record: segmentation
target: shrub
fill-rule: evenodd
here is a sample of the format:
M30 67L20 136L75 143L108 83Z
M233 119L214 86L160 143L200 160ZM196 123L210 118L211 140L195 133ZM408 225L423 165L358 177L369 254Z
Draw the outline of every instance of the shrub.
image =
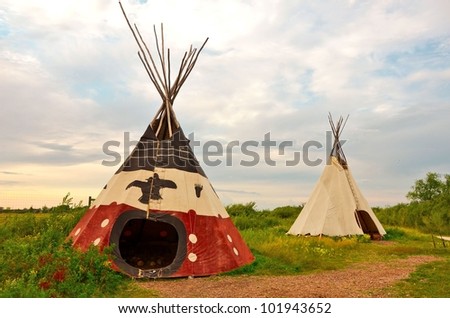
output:
M277 217L283 219L295 219L300 213L303 207L304 206L285 206L281 207L278 207L274 209L272 213Z
M18 215L1 216L5 219L0 229L0 252L2 256L0 260L0 297L109 297L115 295L126 282L122 275L110 269L110 260L112 256L109 249L99 252L97 248L92 248L84 253L72 248L71 244L66 239L69 232L75 225L84 210L80 208L66 213L52 212L43 214L25 213Z
M230 216L247 215L249 215L256 212L256 203L254 202L248 202L250 203L242 204L235 204L227 205L225 208Z

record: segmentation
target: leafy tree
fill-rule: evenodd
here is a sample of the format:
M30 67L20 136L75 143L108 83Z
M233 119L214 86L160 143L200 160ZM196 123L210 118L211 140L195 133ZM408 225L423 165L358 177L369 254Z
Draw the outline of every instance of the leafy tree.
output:
M406 197L412 201L417 202L421 202L433 200L441 195L450 193L450 175L446 174L443 176L437 173L432 172L428 172L425 179L416 180L413 186L411 191L407 193Z

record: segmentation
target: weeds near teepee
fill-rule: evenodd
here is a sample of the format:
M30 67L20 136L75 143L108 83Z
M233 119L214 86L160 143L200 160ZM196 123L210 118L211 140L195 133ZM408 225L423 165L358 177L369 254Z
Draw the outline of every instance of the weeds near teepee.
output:
M86 209L78 208L65 213L59 212L37 213L23 213L19 214L5 213L0 215L0 249L2 257L0 259L0 297L102 297L115 295L126 282L120 274L111 270L109 264L110 251L99 252L96 248L92 248L85 253L80 252L72 248L70 242L66 242L67 234Z
M382 242L373 242L366 236L332 238L328 237L296 237L285 234L301 210L299 206L280 207L272 210L258 210L253 202L246 204L236 204L227 207L229 214L257 259L251 264L224 275L294 275L347 267L351 264L369 262L381 262L391 259L402 258L412 255L437 255L444 260L420 268L417 275L402 283L401 290L408 290L407 295L396 288L391 289L394 295L421 297L433 294L448 298L448 293L440 287L448 285L449 279L447 273L449 269L450 250L446 248L434 248L429 234L424 234L416 229L394 226L386 226L387 233ZM56 206L37 213L33 211L7 212L0 213L0 297L153 297L158 296L157 292L143 288L128 278L110 269L109 264L109 251L100 254L95 247L84 253L74 250L66 240L68 234L85 211L85 207L63 211Z
M361 262L382 262L390 258L395 258L421 254L437 254L441 255L447 253L444 249L438 250L434 249L429 235L425 235L416 229L391 226L386 227L387 233L382 242L388 244L379 244L370 240L369 235L363 235L347 237L310 237L285 235L297 216L301 212L302 206L292 206L280 207L273 210L258 210L254 202L244 204L235 204L227 206L227 210L244 239L251 249L256 258L254 263L234 271L226 275L238 275L242 274L251 275L283 275L302 274L311 272L344 268L351 264Z

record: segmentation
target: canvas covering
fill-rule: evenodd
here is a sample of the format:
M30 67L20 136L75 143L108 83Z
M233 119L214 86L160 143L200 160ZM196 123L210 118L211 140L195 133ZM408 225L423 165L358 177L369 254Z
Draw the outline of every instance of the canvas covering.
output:
M375 227L378 234L383 235L386 233L383 227L370 207L367 201L362 194L353 177L349 168L344 169L335 157L331 155L330 160L330 164L326 165L320 178L310 196L308 201L295 221L289 230L287 234L298 235L310 235L314 236L321 235L334 236L361 235L365 233L360 225L356 211L365 211Z
M132 153L104 187L91 207L71 232L69 236L75 246L85 250L92 245L103 248L113 243L115 255L113 262L114 267L133 277L171 277L211 275L231 270L252 262L254 257L234 225L209 181L195 158L188 141L180 129L175 133L173 139L166 140L165 159L160 158L161 152L150 149L162 143L156 141L151 127L149 127ZM135 265L124 258L118 247L127 223L137 219L145 219L169 224L177 230L178 242L173 262L166 266L147 268ZM148 247L148 254L152 253L152 247Z

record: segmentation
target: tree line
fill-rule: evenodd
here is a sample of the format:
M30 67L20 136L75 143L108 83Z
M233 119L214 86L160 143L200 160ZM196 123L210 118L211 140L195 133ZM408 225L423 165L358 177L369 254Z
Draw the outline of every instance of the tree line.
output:
M433 172L428 172L425 178L416 180L410 191L406 194L406 198L410 201L407 203L401 203L394 206L383 208L373 208L377 216L383 224L416 228L422 231L429 233L445 235L450 235L450 174L440 174Z

